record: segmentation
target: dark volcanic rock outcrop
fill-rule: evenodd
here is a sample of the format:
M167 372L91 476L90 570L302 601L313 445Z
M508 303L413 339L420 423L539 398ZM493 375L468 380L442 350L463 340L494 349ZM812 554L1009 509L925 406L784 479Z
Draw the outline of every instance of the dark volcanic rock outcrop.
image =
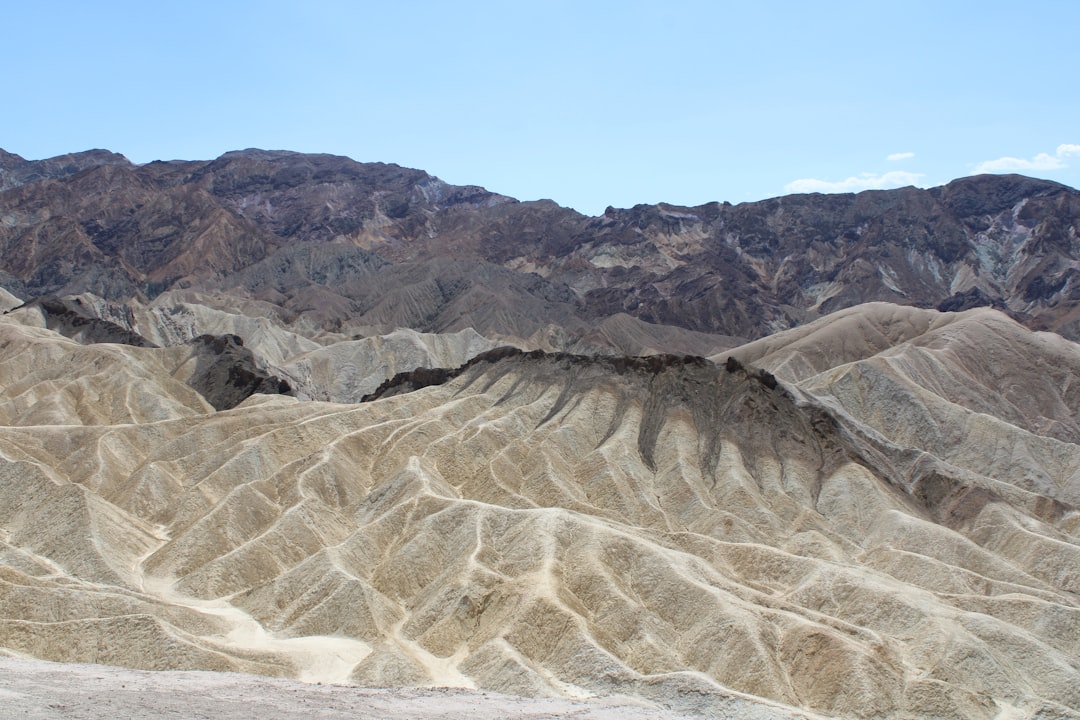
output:
M23 306L28 309L36 309L40 311L48 328L64 336L78 341L84 344L99 343L116 343L138 347L156 347L156 345L139 334L117 324L97 317L87 308L83 307L80 299L75 297L41 297Z
M235 336L217 336L203 335L190 342L196 366L186 383L196 390L217 410L231 409L255 393L274 394L291 394L291 388L287 381L270 375L258 365L252 352L243 346L242 340Z

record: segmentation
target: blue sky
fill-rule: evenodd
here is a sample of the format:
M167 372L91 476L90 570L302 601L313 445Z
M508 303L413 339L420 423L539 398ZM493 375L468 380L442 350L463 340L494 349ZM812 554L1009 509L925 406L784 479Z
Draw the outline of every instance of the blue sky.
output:
M135 160L209 159L229 150L253 147L327 153L421 168L451 183L480 185L522 199L549 198L589 214L640 203L740 202L800 191L838 191L907 185L932 186L982 171L1015 171L1080 187L1080 1L1001 2L662 2L408 2L76 2L5 0L0 147L32 159L103 146Z

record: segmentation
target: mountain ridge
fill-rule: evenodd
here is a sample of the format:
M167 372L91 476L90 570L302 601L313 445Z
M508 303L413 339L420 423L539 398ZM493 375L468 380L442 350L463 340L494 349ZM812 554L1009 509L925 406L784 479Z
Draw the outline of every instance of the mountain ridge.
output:
M513 299L500 314L471 324L481 333L526 338L549 322L577 334L602 319L623 313L648 323L753 340L842 308L874 300L948 309L994 304L1031 327L1080 338L1080 192L1064 185L1015 175L978 175L929 189L905 188L840 195L803 194L735 205L716 202L689 208L661 202L587 217L549 201L518 201L475 186L450 186L425 172L382 163L359 163L344 157L249 149L227 153L213 161L172 161L133 165L117 155L96 151L43 161L4 161L35 172L4 170L4 184L17 175L28 180L0 192L0 285L22 297L90 292L111 300L154 297L167 290L218 291L271 298L243 275L254 263L288 264L304 247L329 245L363 263L379 258L372 277L416 296L417 314L374 320L429 332L443 329L430 318L479 313L492 300L481 291L494 271L508 273L500 296ZM337 318L369 325L370 300L326 278L295 278L279 280L272 301L309 312L312 302L335 305ZM464 262L452 287L432 288L425 276L440 276L451 261ZM537 307L531 319L517 308Z

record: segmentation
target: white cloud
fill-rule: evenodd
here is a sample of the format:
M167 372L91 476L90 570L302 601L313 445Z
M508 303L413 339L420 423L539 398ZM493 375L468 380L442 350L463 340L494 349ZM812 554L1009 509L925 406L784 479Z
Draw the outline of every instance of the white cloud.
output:
M1045 153L1040 153L1031 159L1017 158L1008 156L980 163L975 168L975 173L986 173L1020 171L1041 171L1059 169L1067 166L1058 156Z
M888 155L886 159L892 162L904 160L909 159L915 157L915 153L911 152L900 152L894 153Z
M1024 171L1043 171L1061 169L1069 166L1064 160L1071 156L1080 156L1080 145L1072 144L1062 144L1057 147L1054 154L1040 153L1029 159L1012 157L1008 156L980 163L974 169L975 174L986 173Z
M792 193L808 193L812 192L833 193L855 192L872 189L886 189L914 185L925 175L903 171L893 171L882 174L864 173L858 176L853 176L841 181L834 182L811 178L798 179L785 185L785 190Z

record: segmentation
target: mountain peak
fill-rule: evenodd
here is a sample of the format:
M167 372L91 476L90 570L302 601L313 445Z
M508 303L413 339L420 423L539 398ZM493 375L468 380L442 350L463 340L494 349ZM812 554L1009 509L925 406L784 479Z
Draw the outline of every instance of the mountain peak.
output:
M1061 193L1078 193L1073 188L1056 182L1015 174L983 174L953 180L945 185L931 189L929 192L962 216L994 213L1013 207L1023 200Z
M123 155L102 149L94 149L86 151L66 154L41 160L28 161L18 155L0 150L0 191L42 180L64 178L88 169L105 165L115 165L132 166L131 162Z

